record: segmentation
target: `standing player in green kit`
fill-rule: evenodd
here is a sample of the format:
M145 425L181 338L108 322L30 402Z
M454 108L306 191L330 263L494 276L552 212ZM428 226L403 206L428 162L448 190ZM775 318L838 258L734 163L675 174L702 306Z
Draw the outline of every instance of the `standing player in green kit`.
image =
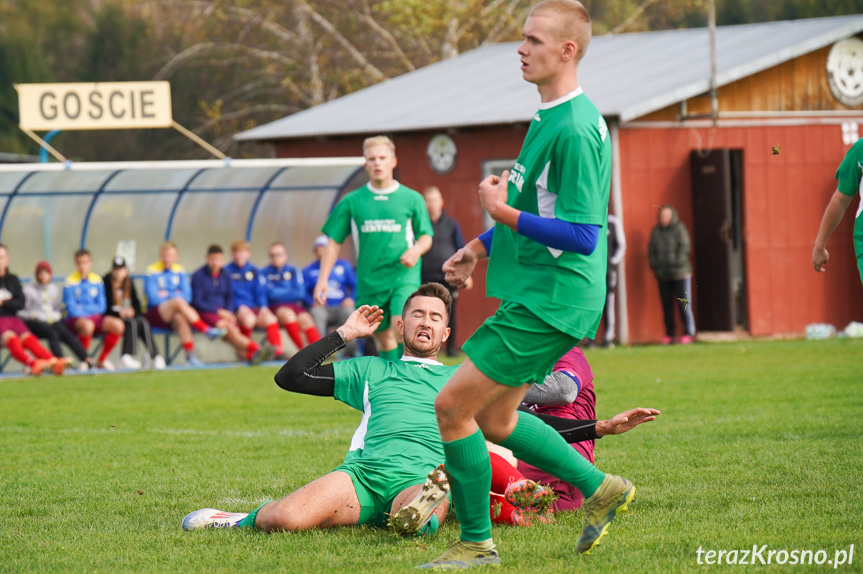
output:
M314 300L323 306L326 302L329 275L338 257L342 242L352 233L357 256L357 283L356 306L375 305L384 311L383 322L375 335L381 357L393 361L400 359L400 346L391 318L400 316L407 298L421 285L420 258L431 247L433 231L422 194L400 184L392 175L397 164L394 144L387 136L376 136L364 140L365 168L370 178L369 184L351 192L339 201L321 229L330 239L321 257L320 272L314 291Z
M574 485L584 494L586 521L576 551L589 552L606 532L611 520L633 500L636 488L627 480L603 473L579 456L551 427L531 416L516 411L532 381L543 380L556 360L585 337L594 337L604 304L607 242L598 240L606 224L610 184L611 148L606 124L596 107L585 97L577 81L578 66L591 37L590 18L582 4L573 0L548 0L533 7L523 27L524 41L518 49L524 79L536 85L541 97L540 109L533 118L517 162L509 173L484 179L479 188L480 201L497 225L458 251L444 266L449 284L462 287L480 258L490 256L487 278L487 295L502 300L499 308L462 347L468 357L437 396L435 405L457 517L461 525L461 537L445 553L421 568L452 569L500 563L492 538L488 509L491 474L485 438L511 450L516 457Z
M836 229L855 196L863 191L863 138L861 138L849 150L839 167L835 177L838 181L837 187L824 213L813 251L813 264L815 271L824 272L829 259L829 255L826 246L828 240ZM854 238L855 252L859 271L863 282L863 216L863 202L855 215Z

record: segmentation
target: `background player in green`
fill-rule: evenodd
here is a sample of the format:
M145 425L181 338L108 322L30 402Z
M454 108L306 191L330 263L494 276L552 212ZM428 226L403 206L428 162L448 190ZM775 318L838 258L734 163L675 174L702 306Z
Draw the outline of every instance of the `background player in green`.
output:
M383 323L375 335L381 357L397 361L400 354L398 339L389 318L399 316L409 295L420 286L420 257L431 247L433 231L423 197L417 192L402 185L394 179L393 172L397 164L394 142L384 136L377 136L364 140L365 168L370 178L370 183L349 193L338 202L322 228L323 233L331 238L321 258L320 273L314 291L314 299L318 304L325 305L329 275L338 257L342 242L352 233L357 254L357 306L376 305L384 311Z
M364 357L323 365L323 361L354 339L372 334L380 325L382 313L377 307L362 306L338 330L301 350L286 363L276 376L276 382L286 390L321 396L331 396L363 412L363 419L354 435L344 463L328 474L313 481L281 500L267 503L249 514L204 509L188 514L182 523L185 530L224 527L253 527L264 531L299 530L322 527L385 523L387 515L394 514L421 492L432 492L435 498L427 501L426 510L442 521L447 509L444 471L435 468L444 459L434 415L434 398L457 367L446 367L435 360L442 344L449 335L448 321L452 298L447 288L439 284L426 284L411 295L398 324L405 341L405 357L395 363L375 357ZM432 531L438 522L432 517ZM438 484L422 484L428 480Z
M851 147L838 169L835 177L838 181L837 189L834 193L825 211L813 250L813 264L816 271L824 272L829 259L829 255L825 245L841 221L854 196L861 192L863 184L863 137ZM857 257L858 268L863 282L863 219L860 214L863 209L862 202L855 216L854 237L855 252Z
M616 511L625 510L636 489L625 479L604 474L582 458L546 424L516 410L532 381L541 380L559 357L585 337L594 337L605 298L606 241L598 241L600 231L607 223L611 149L606 125L596 107L585 97L577 81L578 66L591 37L590 19L583 5L573 0L548 0L533 7L523 27L524 41L518 49L524 79L537 85L542 103L530 126L521 153L511 172L487 178L479 186L480 203L496 223L494 229L469 243L444 264L448 282L457 286L464 284L480 258L490 254L487 294L501 299L501 306L462 347L468 357L439 394L435 405L457 517L461 525L461 538L439 557L421 567L436 569L460 568L500 562L492 538L488 509L491 475L484 437L510 450L516 457L576 486L585 496L586 523L576 549L588 553L605 533Z

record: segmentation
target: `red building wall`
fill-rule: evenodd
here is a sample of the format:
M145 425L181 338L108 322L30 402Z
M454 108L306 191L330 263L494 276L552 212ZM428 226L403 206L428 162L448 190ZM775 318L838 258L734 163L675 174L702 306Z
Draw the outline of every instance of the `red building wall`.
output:
M842 141L841 125L748 125L732 128L624 127L619 131L625 231L628 245L625 261L626 269L630 342L639 343L656 342L664 334L658 290L647 260L647 242L660 204L675 204L683 222L692 229L692 210L689 151L708 147L742 149L744 160L744 227L749 325L752 335L800 334L810 322L829 322L841 328L852 320L863 321L863 291L857 271L851 236L856 199L828 246L831 257L828 273L816 274L811 265L812 246L824 209L835 187L834 172L848 148ZM516 158L527 127L523 125L451 131L458 148L457 164L451 174L439 175L432 171L425 156L428 143L438 131L394 135L399 160L398 177L403 184L418 190L434 184L443 191L446 210L460 221L467 239L483 232L483 216L476 192L484 161ZM347 156L360 155L363 136L278 142L278 157ZM496 308L498 302L485 298L484 268L476 274L477 284L471 291L463 292L459 307L459 344ZM699 300L697 284L691 297L695 305L710 304ZM780 144L780 155L771 155L771 146Z
M721 128L625 128L620 130L622 189L627 243L626 265L630 338L633 343L656 341L664 334L657 285L648 264L647 248L650 232L656 221L657 206L668 203L676 206L684 223L692 230L692 208L689 157L691 150L711 147L743 150L745 268L750 332L754 335L801 334L810 322L829 322L841 328L852 320L863 320L863 289L858 275L851 236L856 199L828 245L832 261L826 274L815 273L811 264L812 247L825 207L835 188L834 172L849 146L843 145L841 125L814 124L793 126L769 125ZM710 304L698 299L698 285L694 285L694 305ZM779 144L780 155L773 155L770 147Z

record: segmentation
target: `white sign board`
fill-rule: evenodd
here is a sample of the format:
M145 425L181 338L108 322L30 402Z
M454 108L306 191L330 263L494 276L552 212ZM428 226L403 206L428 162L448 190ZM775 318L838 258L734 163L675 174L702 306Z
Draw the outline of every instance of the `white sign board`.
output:
M172 116L170 83L166 81L142 82L80 83L46 84L16 84L19 99L20 127L31 130L83 130L106 129L161 128L172 127Z

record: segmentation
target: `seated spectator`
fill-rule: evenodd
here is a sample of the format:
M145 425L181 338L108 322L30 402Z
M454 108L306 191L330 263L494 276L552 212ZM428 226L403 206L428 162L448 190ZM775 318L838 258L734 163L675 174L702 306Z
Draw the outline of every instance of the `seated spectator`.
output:
M65 344L80 361L78 368L81 372L87 371L94 366L94 361L84 348L79 340L62 320L62 295L59 286L52 282L52 268L48 262L40 261L36 267L33 281L22 286L25 299L23 308L17 314L24 322L26 326L36 337L47 340L52 354L68 365L70 360L64 358L61 342Z
M284 328L299 350L304 347L301 335L301 330L305 337L308 345L320 339L320 335L311 316L303 305L307 297L307 293L302 274L297 268L287 264L288 257L284 243L276 242L270 246L269 255L271 263L261 271L265 278L267 291L267 299L269 308L274 312L279 322Z
M150 325L143 313L135 285L128 272L125 259L120 256L113 258L112 270L103 277L106 288L107 315L115 316L123 320L125 324L125 333L123 343L123 350L120 361L125 368L138 369L143 365L135 358L138 354L138 337L144 341L147 351L144 357L147 369L152 366L157 369L163 369L167 367L165 361L154 346Z
M55 374L62 374L67 365L67 361L59 360L42 346L37 339L16 315L23 307L25 299L18 276L7 272L10 259L8 248L0 243L0 343L8 348L12 357L24 365L32 375L38 376L46 369L51 368ZM30 351L34 357L29 356L26 351Z
M241 333L236 318L230 309L234 307L232 287L230 277L224 269L224 254L222 248L216 244L208 247L205 265L194 272L191 277L192 297L192 306L200 315L202 320L210 326L226 330L224 340L234 347L239 354L252 364L257 364L272 357L274 348L268 344L262 347L253 340Z
M145 316L152 327L174 330L178 335L186 355L186 363L195 366L203 366L202 361L195 356L192 328L204 334L210 339L215 339L225 335L226 330L208 325L191 306L192 294L188 274L177 262L178 252L176 244L167 240L160 248L160 260L148 267L145 282L148 309Z
M314 240L313 248L316 260L303 269L303 277L307 290L306 301L319 333L326 334L330 327L336 327L345 323L355 309L355 302L353 296L356 289L356 277L354 269L350 262L341 258L337 259L329 276L326 305L321 305L314 302L313 293L320 271L320 262L325 248L329 239L326 235L321 235ZM358 340L351 340L346 347L345 351L348 356L358 356Z
M66 325L76 333L83 347L87 350L95 333L104 333L103 347L96 363L97 367L112 371L116 369L107 357L119 341L125 330L124 322L116 317L106 316L106 300L104 284L100 276L91 272L92 262L90 251L80 248L75 254L76 271L67 276L63 291L63 298L67 313Z
M235 241L231 248L233 261L224 268L230 278L234 297L234 310L240 330L245 336L250 337L255 327L265 329L268 342L274 348L275 360L286 360L283 350L282 342L277 319L267 306L266 280L257 267L250 263L250 245L244 241Z

